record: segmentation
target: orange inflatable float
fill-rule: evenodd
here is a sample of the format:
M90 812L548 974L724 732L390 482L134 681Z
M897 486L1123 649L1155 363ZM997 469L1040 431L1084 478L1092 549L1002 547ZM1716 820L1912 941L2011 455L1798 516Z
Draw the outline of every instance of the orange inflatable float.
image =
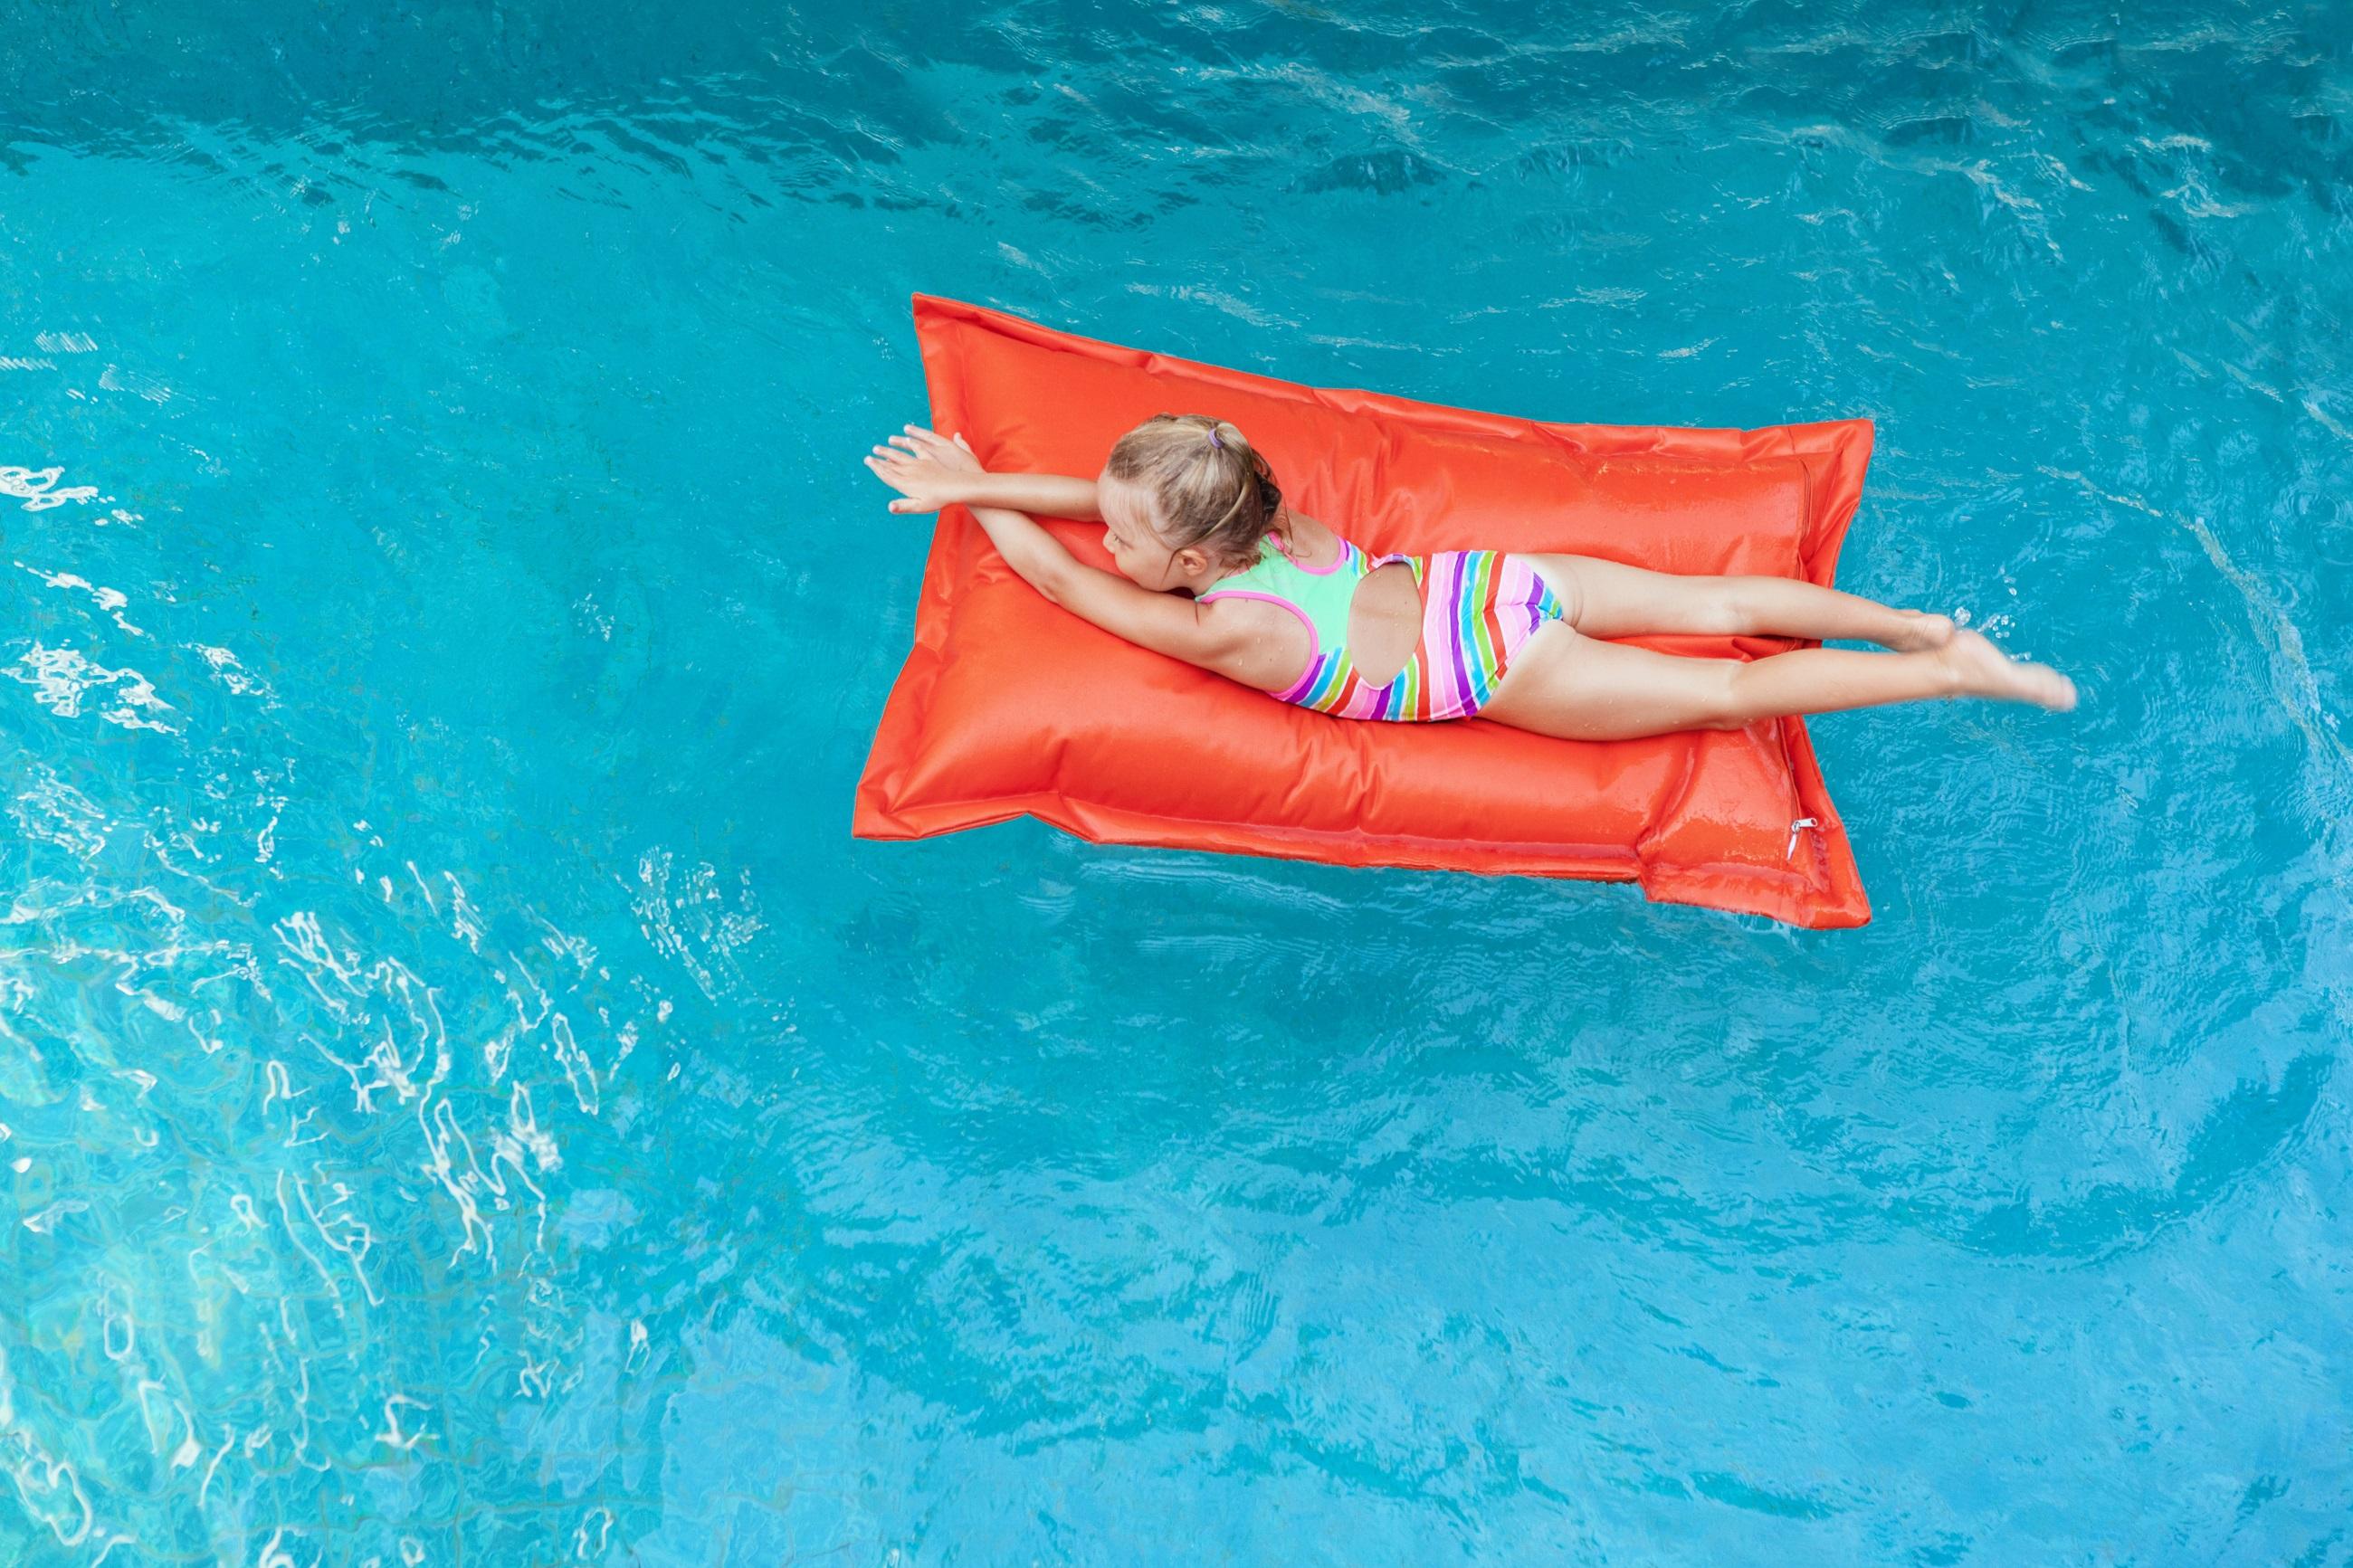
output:
M1424 725L1353 721L1288 705L1110 635L1050 604L1014 574L965 510L941 512L923 582L911 655L890 696L857 795L852 829L865 838L913 838L1029 816L1093 841L1289 857L1356 865L1637 881L1648 896L1825 928L1863 924L1870 907L1800 720L1612 743L1555 741L1478 720ZM1580 552L1679 573L1781 574L1829 585L1870 458L1872 425L1858 419L1738 431L1541 423L1350 390L1315 388L1082 338L972 304L916 295L913 312L936 429L963 434L988 468L1096 475L1117 436L1155 413L1205 413L1235 422L1270 458L1288 500L1373 552L1492 549ZM1757 657L1798 645L1782 638L1640 638L1667 652ZM1048 522L1078 558L1110 570L1099 524Z

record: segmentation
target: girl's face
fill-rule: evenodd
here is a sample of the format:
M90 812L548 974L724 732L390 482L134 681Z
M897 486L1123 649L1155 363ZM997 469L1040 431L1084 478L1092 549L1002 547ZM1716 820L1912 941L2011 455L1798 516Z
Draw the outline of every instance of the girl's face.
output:
M1162 592L1198 587L1204 580L1208 563L1203 552L1191 547L1173 550L1162 541L1152 521L1148 499L1135 489L1105 475L1098 477L1098 501L1105 527L1105 542L1118 571L1143 587Z

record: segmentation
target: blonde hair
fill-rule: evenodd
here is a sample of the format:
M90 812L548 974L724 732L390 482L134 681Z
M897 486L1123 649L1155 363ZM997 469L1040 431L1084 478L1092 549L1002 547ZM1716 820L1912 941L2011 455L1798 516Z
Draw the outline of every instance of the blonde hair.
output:
M1118 438L1105 465L1108 477L1141 489L1152 501L1154 529L1171 550L1198 547L1219 564L1254 563L1265 535L1274 534L1288 547L1288 518L1270 464L1233 424L1207 416L1159 414Z

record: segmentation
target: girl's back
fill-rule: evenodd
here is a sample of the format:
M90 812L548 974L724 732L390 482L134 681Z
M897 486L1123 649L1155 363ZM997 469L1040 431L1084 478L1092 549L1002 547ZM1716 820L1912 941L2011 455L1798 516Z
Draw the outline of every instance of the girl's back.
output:
M1387 685L1409 663L1422 633L1423 598L1411 566L1398 558L1372 559L1324 524L1293 511L1287 511L1287 550L1280 536L1269 536L1273 556L1228 578L1198 596L1235 599L1238 609L1257 584L1243 581L1272 572L1277 581L1264 585L1297 602L1314 594L1283 594L1283 566L1291 576L1335 574L1341 581L1331 584L1342 606L1336 626L1319 626L1319 641L1327 644L1336 633L1356 672L1373 685Z

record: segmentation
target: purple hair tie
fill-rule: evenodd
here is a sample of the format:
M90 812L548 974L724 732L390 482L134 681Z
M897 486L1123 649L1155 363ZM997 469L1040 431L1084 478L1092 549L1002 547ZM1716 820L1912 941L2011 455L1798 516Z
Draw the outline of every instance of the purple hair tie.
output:
M1209 439L1213 447L1219 449L1223 449L1223 443L1217 428L1214 424L1208 432Z

